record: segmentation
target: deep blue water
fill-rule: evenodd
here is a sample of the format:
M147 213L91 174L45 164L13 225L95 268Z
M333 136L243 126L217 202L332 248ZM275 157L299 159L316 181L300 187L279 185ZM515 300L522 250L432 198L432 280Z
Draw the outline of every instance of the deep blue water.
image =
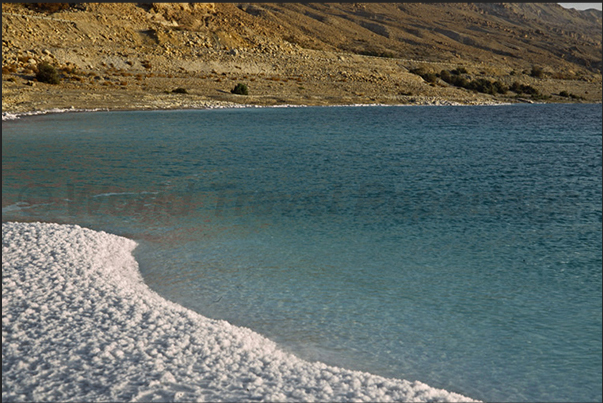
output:
M68 222L129 237L141 243L135 254L147 284L165 297L209 317L226 320L261 333L303 358L391 377L416 380L475 398L493 401L601 401L602 332L601 105L512 105L479 107L328 107L84 113L36 116L2 123L3 220Z

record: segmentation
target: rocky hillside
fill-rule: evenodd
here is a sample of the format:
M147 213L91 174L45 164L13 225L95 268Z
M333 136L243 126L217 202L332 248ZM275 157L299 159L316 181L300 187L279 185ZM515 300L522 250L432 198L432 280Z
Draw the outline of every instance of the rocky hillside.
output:
M207 18L204 28L214 32L236 33L236 39L217 43L223 46L255 46L262 37L299 45L305 48L429 61L436 61L477 63L486 61L521 69L537 63L553 70L566 72L571 70L601 72L601 12L595 10L585 11L567 10L556 4L517 3L503 4L434 3L430 4L410 3L321 3L241 4L220 5L215 18ZM187 26L189 14L172 11L178 7L173 5L166 8L155 8L168 20Z
M289 103L321 104L346 103L409 103L435 99L464 103L526 99L526 94L516 88L533 88L539 100L550 102L582 101L601 102L602 26L601 12L568 10L554 3L472 3L141 3L38 3L18 4L2 3L3 111L66 106L68 102L90 106L119 107L162 106L161 102L172 102L167 93L177 87L185 88L188 101L215 100L262 104ZM498 93L441 79L441 70L463 70L465 83L498 81L505 90ZM37 67L44 60L59 68L63 80L57 87L39 83L34 80ZM231 85L240 81L250 85L250 96L244 99L230 94ZM38 97L42 89L46 94L45 100Z

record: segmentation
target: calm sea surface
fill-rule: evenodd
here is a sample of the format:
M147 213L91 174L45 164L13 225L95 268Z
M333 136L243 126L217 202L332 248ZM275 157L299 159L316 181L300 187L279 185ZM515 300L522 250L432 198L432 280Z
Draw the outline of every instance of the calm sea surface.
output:
M42 221L72 223L129 237L141 243L135 253L147 285L162 295L204 315L251 328L303 358L386 376L419 381L475 398L496 401L601 401L602 334L601 105L513 105L485 107L328 107L84 113L37 116L2 122L2 221Z

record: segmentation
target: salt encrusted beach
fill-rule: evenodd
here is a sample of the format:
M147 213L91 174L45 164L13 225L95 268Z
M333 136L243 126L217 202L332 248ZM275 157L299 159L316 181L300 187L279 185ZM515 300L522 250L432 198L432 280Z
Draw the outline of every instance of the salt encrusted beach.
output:
M550 22L533 27L533 18L524 18L510 30L501 19L477 21L489 11L464 9L459 28L446 25L437 32L427 26L407 30L412 39L396 40L396 30L358 4L350 5L353 18L369 18L351 29L359 34L352 42L367 49L344 50L327 40L335 35L328 28L325 37L306 39L300 33L284 35L295 27L280 13L269 7L205 3L160 3L140 7L133 4L89 4L50 13L3 2L2 25L3 49L2 120L40 114L84 111L230 108L247 107L326 105L480 105L545 102L600 103L602 95L600 65L600 12L596 40L577 25L565 31ZM418 382L387 378L306 361L283 351L273 342L248 329L207 318L161 297L144 284L132 253L137 243L125 238L72 225L3 222L3 401L416 401L474 401L467 397ZM508 86L515 82L538 91L539 98L514 93L488 94L457 87L437 78L431 83L415 72L420 69L432 73L466 67L468 79L499 81ZM318 29L352 23L320 7L304 14ZM60 85L41 83L34 76L41 62L52 63L62 76ZM505 32L506 38L487 45L470 36L473 28L484 38ZM412 43L416 51L401 48L393 58L386 48L387 42ZM231 90L238 81L249 85L249 96L231 94ZM417 6L408 6L412 18L427 14ZM186 14L193 13L203 24L193 27ZM541 78L529 71L534 66L544 67ZM442 7L442 15L456 12ZM557 42L560 49L547 49Z
M274 343L248 329L233 326L224 321L211 320L164 299L144 285L131 252L137 244L129 239L72 225L41 223L2 223L3 252L2 323L3 401L343 401L410 401L439 402L474 401L470 398L415 382L393 379L328 366L318 362L306 362L280 350Z

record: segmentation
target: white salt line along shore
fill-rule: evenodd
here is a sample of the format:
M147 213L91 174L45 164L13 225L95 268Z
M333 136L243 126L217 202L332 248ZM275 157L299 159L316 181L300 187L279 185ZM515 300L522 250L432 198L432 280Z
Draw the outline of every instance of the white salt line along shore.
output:
M3 252L2 319L2 402L23 401L303 401L380 401L474 401L466 397L417 382L388 378L305 361L280 350L275 343L248 329L234 326L224 321L212 320L164 299L145 285L132 254L137 242L125 238L72 225L45 223L2 223Z
M308 107L313 105L286 104L266 105L247 104L221 101L202 101L186 103L156 100L156 101L144 104L131 105L123 109L116 108L114 109L104 108L78 109L74 107L68 108L57 108L24 112L2 112L2 121L15 120L22 117L48 114L72 112L116 111L123 110L167 110L222 109L261 108L291 108ZM417 97L416 103L406 104L380 104L376 103L368 104L344 104L320 105L324 107L357 107L380 106L384 107L417 106L491 106L512 105L512 103L495 101L490 102L478 101L463 104L453 101L439 99L435 97Z

